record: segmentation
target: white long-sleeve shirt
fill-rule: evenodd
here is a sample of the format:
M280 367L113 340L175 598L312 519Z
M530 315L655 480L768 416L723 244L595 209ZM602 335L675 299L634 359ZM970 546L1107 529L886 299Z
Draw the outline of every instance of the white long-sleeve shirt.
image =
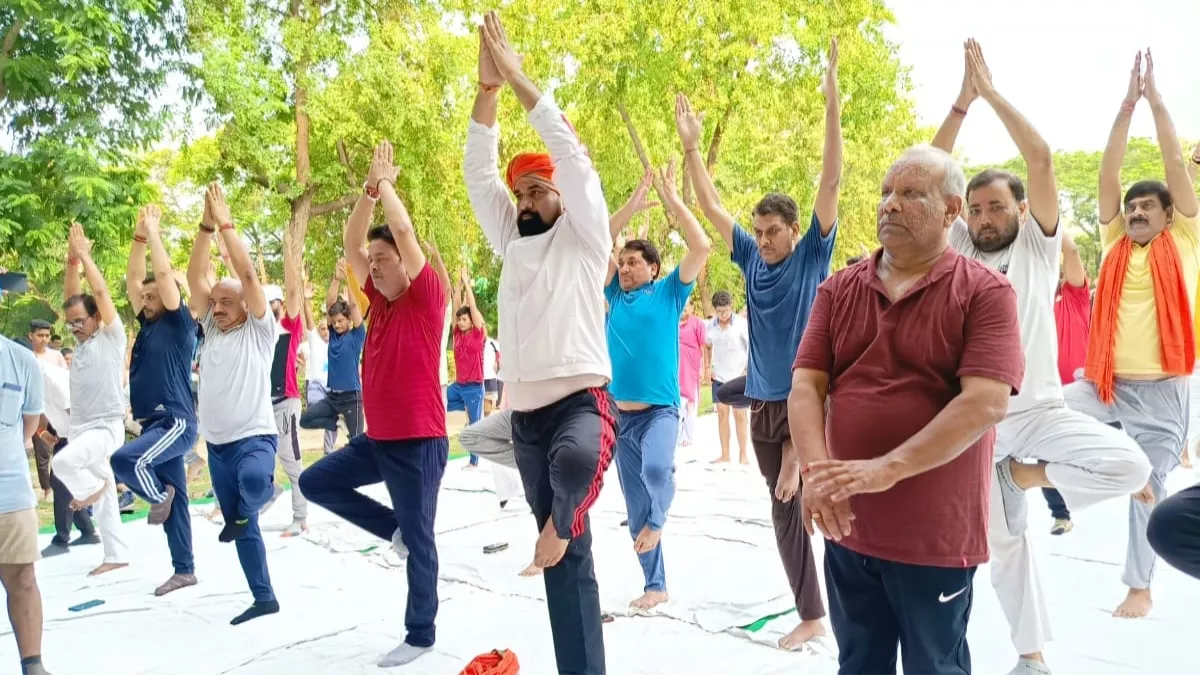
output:
M580 389L606 384L611 378L611 365L606 345L603 288L612 247L607 208L600 180L586 150L552 98L545 94L529 114L529 121L545 143L555 167L554 180L564 212L547 233L528 237L518 235L516 207L498 169L499 126L489 128L473 120L469 123L463 171L472 208L491 246L504 260L498 296L500 345L504 356L498 377L505 383L512 409L530 410L546 406Z

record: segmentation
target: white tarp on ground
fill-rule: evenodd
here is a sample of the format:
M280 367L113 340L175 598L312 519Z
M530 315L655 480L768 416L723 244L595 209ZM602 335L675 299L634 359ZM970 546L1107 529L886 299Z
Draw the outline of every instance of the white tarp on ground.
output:
M141 521L124 525L136 559L131 567L90 580L84 574L101 561L99 547L89 547L37 564L45 607L44 660L55 675L244 675L377 673L376 660L404 638L405 574L385 545L313 506L308 537L283 541L277 535L291 515L286 494L265 518L269 566L283 612L233 628L227 622L252 602L232 546L217 543L218 527L198 516L193 519L199 585L159 599L151 593L171 572L163 533ZM608 672L613 675L687 674L718 675L824 674L837 672L832 639L802 653L783 653L772 644L798 621L794 612L777 618L755 633L737 628L791 608L790 593L775 549L765 485L755 468L711 468L707 461L716 455L715 419L710 415L698 422L699 447L680 450L676 497L663 541L672 601L651 617L628 616L627 603L641 592L642 578L623 519L623 500L612 470L592 516L596 565L604 609L619 616L605 627ZM1060 538L1047 535L1050 519L1038 492L1030 492L1030 513L1056 637L1046 652L1058 675L1174 674L1198 672L1193 640L1200 617L1200 584L1161 564L1154 585L1156 608L1149 620L1115 620L1109 614L1125 593L1119 581L1126 543L1126 501L1107 502L1078 515L1074 531ZM541 579L516 576L531 559L537 529L523 503L500 510L485 469L463 472L461 459L448 466L436 521L442 570L436 651L395 672L418 675L455 675L474 656L498 647L516 650L524 675L551 675L555 670ZM978 571L970 638L975 673L1005 675L1017 659L985 566ZM15 646L6 622L0 640L0 673L16 672ZM106 604L77 614L66 608L98 598ZM1178 470L1169 483L1175 491L1196 479ZM508 542L502 553L483 555L483 545ZM368 492L386 502L386 494L377 487Z

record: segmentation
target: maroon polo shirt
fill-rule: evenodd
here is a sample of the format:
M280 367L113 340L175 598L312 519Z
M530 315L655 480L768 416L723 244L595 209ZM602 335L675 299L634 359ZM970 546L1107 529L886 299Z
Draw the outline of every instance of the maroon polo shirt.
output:
M888 453L925 427L961 390L959 379L965 376L985 377L1008 384L1015 395L1025 373L1014 290L1003 275L948 248L927 275L896 303L890 301L876 270L880 252L866 262L840 271L820 286L793 367L828 372L830 379L826 434L830 457L841 460L873 459ZM852 534L838 543L863 555L907 564L960 568L976 566L988 561L987 524L995 432L991 429L953 461L899 483L883 493L854 495L849 503L856 517Z

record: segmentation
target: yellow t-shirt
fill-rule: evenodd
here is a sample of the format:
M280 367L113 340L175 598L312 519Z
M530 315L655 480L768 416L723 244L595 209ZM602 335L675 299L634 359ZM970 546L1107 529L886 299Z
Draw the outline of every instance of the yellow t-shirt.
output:
M1116 375L1145 376L1162 375L1161 348L1153 283L1148 260L1149 246L1141 246L1134 243L1123 287L1118 315L1114 369ZM1165 234L1172 236L1178 249L1186 283L1190 309L1196 306L1197 285L1200 280L1200 236L1196 217L1188 218L1176 214L1171 227ZM1124 215L1119 214L1114 220L1101 228L1102 243L1105 257L1124 234Z
M352 266L348 264L345 267L347 284L349 291L353 296L365 318L369 306L369 302L365 294L362 290L362 286L355 276Z

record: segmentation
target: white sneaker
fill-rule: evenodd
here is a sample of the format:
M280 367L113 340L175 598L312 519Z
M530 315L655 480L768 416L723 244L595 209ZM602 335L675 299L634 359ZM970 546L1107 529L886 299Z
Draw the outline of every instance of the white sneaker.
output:
M401 560L406 560L409 555L409 551L403 541L402 535L400 530L396 529L391 540L393 549Z
M1008 675L1051 675L1051 671L1046 664L1028 659L1024 658L1020 658L1016 666Z

